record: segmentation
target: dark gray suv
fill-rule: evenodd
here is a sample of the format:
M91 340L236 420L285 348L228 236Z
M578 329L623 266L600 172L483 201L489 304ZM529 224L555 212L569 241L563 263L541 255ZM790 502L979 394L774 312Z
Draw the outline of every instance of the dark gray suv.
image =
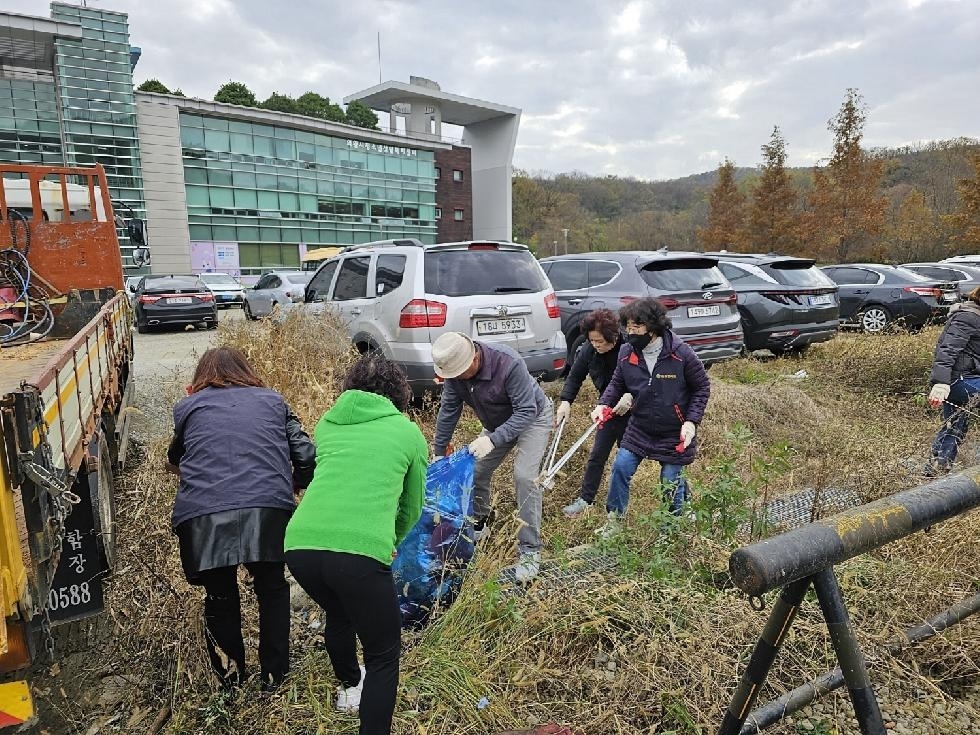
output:
M617 310L636 297L657 296L667 308L675 332L692 347L706 365L741 354L743 346L743 336L736 304L736 294L719 269L717 258L689 252L649 251L621 251L549 257L540 261L556 293L570 361L586 339L578 327L583 316L598 307Z
M837 285L817 268L814 260L787 256L719 252L710 254L719 258L719 268L737 292L746 348L750 350L767 349L777 355L803 352L811 344L831 339L838 332L839 306Z

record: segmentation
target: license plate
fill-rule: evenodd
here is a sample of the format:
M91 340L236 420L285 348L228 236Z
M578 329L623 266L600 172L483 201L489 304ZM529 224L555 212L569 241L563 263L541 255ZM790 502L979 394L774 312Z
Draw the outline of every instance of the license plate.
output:
M169 297L167 300L168 304L188 304L192 303L192 297Z
M811 306L817 306L832 305L833 301L832 294L821 294L808 297Z
M687 313L689 317L695 317L716 316L720 315L720 305L713 305L711 306L696 306L688 307Z
M942 300L948 302L955 302L959 300L959 296L955 293L945 292L942 297Z
M509 318L511 319L481 320L476 322L477 330L478 335L484 335L524 332L526 328L525 318Z

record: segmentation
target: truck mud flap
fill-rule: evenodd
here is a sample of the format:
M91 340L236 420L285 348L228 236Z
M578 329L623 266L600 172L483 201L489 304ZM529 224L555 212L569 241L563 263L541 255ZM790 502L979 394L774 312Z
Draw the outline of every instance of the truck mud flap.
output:
M97 471L80 475L75 484L75 491L81 500L72 509L66 520L59 563L48 596L47 605L51 623L62 623L88 617L104 610L103 580L107 572L100 549L91 492L89 486L89 477L97 483Z

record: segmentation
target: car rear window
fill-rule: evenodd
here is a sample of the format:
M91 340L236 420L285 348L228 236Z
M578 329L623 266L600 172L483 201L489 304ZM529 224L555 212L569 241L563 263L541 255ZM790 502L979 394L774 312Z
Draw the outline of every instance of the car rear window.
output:
M550 289L550 285L537 262L528 250L481 249L477 250L435 250L426 252L424 262L424 280L426 293L450 296L487 295L505 293L532 293Z
M667 291L693 291L717 287L725 283L725 279L713 260L693 259L671 259L650 262L642 267L640 274L644 281L652 288Z
M833 281L808 261L801 261L790 260L786 261L779 261L767 264L761 266L764 271L770 275L779 283L783 285L807 288L823 288L834 285Z
M201 274L200 279L206 283L211 284L228 284L237 285L237 283L231 275L227 274Z
M206 287L197 277L170 277L166 278L156 278L152 279L148 278L144 280L143 291L148 293L165 292L188 292L207 291Z

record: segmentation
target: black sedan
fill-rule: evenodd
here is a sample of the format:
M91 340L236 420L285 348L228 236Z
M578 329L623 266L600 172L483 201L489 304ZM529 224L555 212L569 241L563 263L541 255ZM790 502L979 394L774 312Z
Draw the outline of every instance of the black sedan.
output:
M822 267L823 272L838 284L841 326L856 326L869 333L881 333L893 324L899 324L909 329L918 329L928 323L945 321L950 306L960 299L956 283L930 279L898 266L875 264L843 264Z
M217 308L213 294L196 275L147 275L140 281L135 292L135 319L138 333L144 334L151 326L195 324L211 329L217 327Z

